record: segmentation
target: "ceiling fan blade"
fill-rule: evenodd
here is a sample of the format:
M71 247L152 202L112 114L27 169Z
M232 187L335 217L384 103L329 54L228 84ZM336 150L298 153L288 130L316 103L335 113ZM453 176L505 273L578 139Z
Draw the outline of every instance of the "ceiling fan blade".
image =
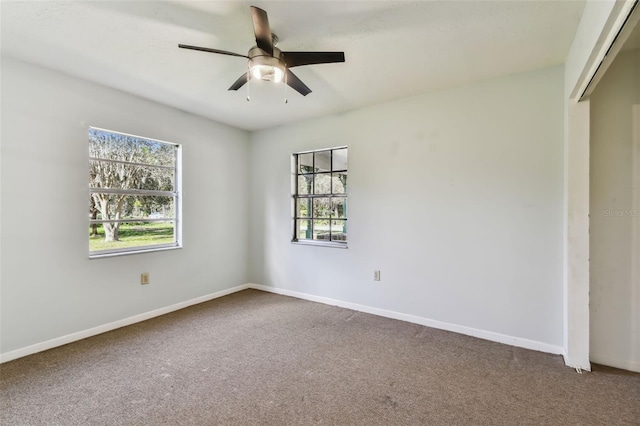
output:
M282 52L283 58L288 68L305 65L319 64L328 63L345 62L344 52Z
M214 53L227 55L241 57L249 59L249 57L245 55L239 54L232 52L216 49L202 47L180 44L179 43L178 47L181 48L200 51Z
M249 81L248 80L252 78L250 72L247 72L239 77L232 85L228 90L232 90L236 91Z
M286 83L291 87L297 91L302 95L305 96L311 93L311 89L304 84L294 73L287 68L286 75Z
M252 5L251 9L253 24L257 47L263 50L272 56L273 54L273 44L271 31L268 20L267 12Z

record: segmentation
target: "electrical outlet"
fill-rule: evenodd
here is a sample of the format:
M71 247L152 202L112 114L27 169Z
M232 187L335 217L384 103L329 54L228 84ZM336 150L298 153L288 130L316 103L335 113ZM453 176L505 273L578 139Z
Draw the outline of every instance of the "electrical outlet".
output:
M145 272L141 274L141 284L144 285L149 284L150 280L150 277L148 272Z
M380 281L380 271L378 270L374 270L374 281Z

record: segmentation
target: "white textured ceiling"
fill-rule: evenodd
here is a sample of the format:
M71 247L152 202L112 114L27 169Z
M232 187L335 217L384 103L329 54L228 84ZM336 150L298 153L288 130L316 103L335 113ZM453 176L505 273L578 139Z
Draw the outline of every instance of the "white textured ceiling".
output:
M351 109L482 79L530 70L563 63L570 47L584 6L584 1L259 1L3 1L1 5L1 50L3 55L51 68L244 129L253 130ZM249 5L261 7L268 12L272 31L280 37L279 49L294 51L345 51L346 62L300 67L293 70L314 92L304 98L290 89L287 94L290 103L284 104L284 86L260 82L251 85L251 102L246 101L246 86L237 92L226 90L246 69L246 59L180 49L178 43L215 48L244 54L255 44Z

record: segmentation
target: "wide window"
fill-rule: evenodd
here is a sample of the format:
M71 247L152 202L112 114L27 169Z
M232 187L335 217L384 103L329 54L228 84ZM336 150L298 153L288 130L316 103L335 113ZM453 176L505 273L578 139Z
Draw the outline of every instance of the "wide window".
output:
M348 151L346 147L327 149L293 154L294 179L293 208L293 242L299 242L346 247L347 241L347 155Z
M180 231L180 145L94 128L89 128L89 217L89 249L90 257L179 247L181 242Z

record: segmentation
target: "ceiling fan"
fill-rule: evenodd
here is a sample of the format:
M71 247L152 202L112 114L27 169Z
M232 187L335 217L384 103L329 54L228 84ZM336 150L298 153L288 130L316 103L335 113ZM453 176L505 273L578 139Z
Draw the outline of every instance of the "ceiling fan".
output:
M249 71L238 78L228 90L237 90L253 78L269 81L279 82L283 81L304 96L312 92L289 68L306 65L341 62L345 61L344 52L306 52L282 51L275 46L279 40L271 31L268 20L267 12L257 7L251 6L251 11L256 41L256 45L250 49L247 55L216 49L181 44L177 45L181 48L247 58Z

